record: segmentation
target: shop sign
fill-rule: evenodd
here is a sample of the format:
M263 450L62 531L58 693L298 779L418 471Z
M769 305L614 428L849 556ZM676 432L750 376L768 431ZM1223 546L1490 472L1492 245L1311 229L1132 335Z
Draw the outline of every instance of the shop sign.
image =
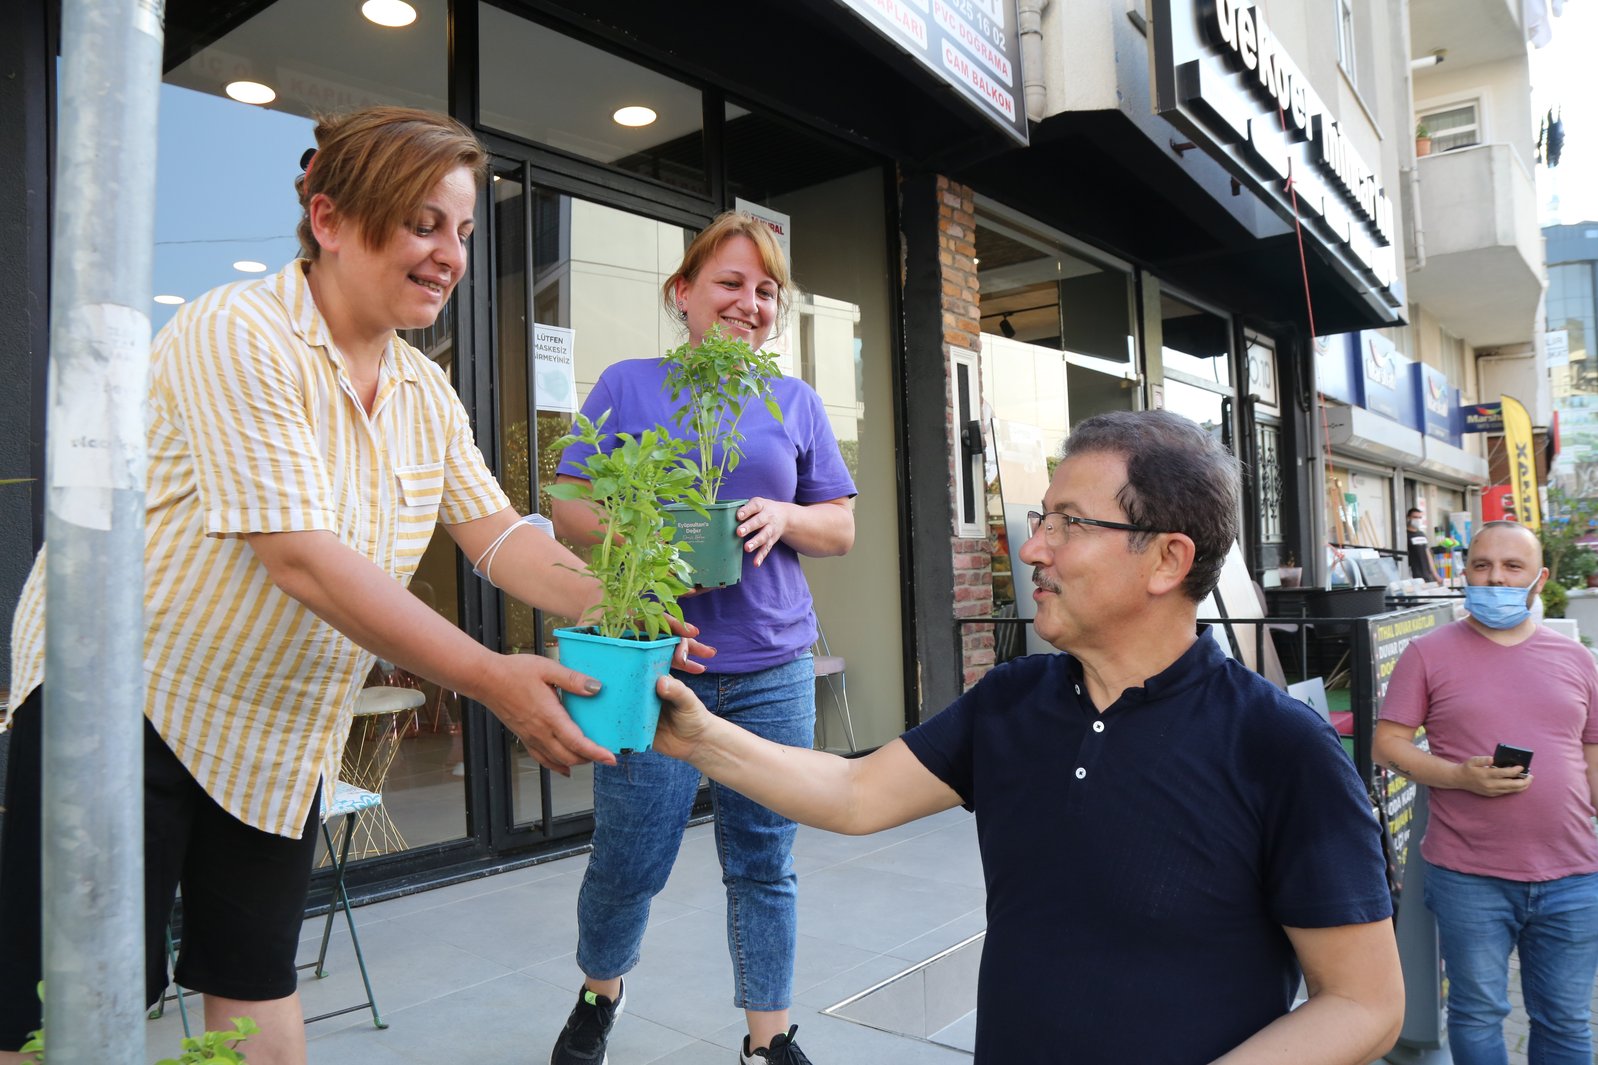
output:
M1371 693L1370 706L1364 710L1370 727L1365 736L1373 733L1392 673L1400 657L1411 641L1450 623L1453 619L1452 605L1419 608L1374 616L1363 621L1369 632L1365 643L1370 647ZM1413 780L1380 769L1375 775L1379 794L1384 805L1383 818L1389 833L1395 867L1390 872L1396 901L1402 891L1405 858L1408 854L1418 789Z
M1502 433L1503 427L1502 403L1497 402L1463 405L1459 409L1463 433L1485 432L1494 433Z
M1016 0L837 0L944 82L948 84L1023 146L1030 140L1025 112Z
M792 263L791 240L791 217L787 214L739 197L735 199L734 210L749 214L765 224L773 233L787 261ZM797 320L790 314L787 328L769 339L762 349L775 356L779 371L786 377L795 377L795 364L791 337L797 329Z
M1500 400L1503 414L1505 444L1508 450L1509 468L1519 520L1533 530L1540 528L1540 510L1534 449L1535 441L1533 428L1529 414L1523 404L1511 397L1503 396Z
M1338 334L1314 338L1315 389L1324 396L1351 405L1358 405L1359 397L1356 385L1357 375L1353 366L1352 353L1357 334Z
M1362 387L1361 406L1414 429L1420 429L1421 425L1412 397L1413 385L1410 360L1399 354L1396 347L1378 332L1363 331L1359 334L1360 372Z
M1377 290L1372 296L1393 317L1403 307L1402 280L1393 239L1395 210L1376 170L1366 161L1301 70L1270 29L1258 7L1238 0L1156 0L1151 18L1155 34L1154 93L1157 111L1199 142L1289 220L1303 219L1307 233L1334 254L1346 271Z
M1275 350L1267 345L1250 342L1247 347L1247 374L1248 390L1261 404L1273 407L1278 405L1276 381L1276 367Z
M1429 437L1458 446L1459 441L1452 425L1456 391L1450 387L1446 376L1440 371L1423 363L1413 363L1411 369L1414 375L1413 390L1419 402L1417 412L1422 431Z
M1551 330L1544 333L1546 364L1550 369L1569 365L1569 335L1568 330Z

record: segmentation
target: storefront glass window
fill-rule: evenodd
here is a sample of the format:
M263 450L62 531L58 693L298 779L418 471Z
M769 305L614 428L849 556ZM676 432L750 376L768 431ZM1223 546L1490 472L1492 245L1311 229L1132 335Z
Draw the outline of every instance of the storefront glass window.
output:
M481 66L479 80L481 119L484 126L649 179L701 194L708 191L701 91L489 4L479 4Z
M1016 554L1027 537L1025 512L1036 507L1046 491L1060 447L1073 423L1105 411L1135 409L1138 401L1130 272L1099 260L1075 242L997 203L978 197L975 242L980 297L982 421L990 442L986 452L987 522L996 615L1031 617L1031 599L1017 595L1013 574L1025 571ZM996 660L1001 662L1022 653L1049 651L1031 632L1014 625L995 627Z
M856 540L850 552L843 557L802 560L819 622L833 651L846 657L848 690L857 742L862 747L885 743L902 732L904 717L901 617L897 605L900 572L898 494L892 376L894 338L884 172L878 161L844 144L824 139L769 115L728 104L725 113L726 169L730 200L784 227L797 294L787 328L768 345L782 354L787 372L801 377L819 393L859 494L855 502ZM818 691L818 742L834 748L844 744L839 712L824 684Z
M408 28L383 28L361 17L359 5L330 5L317 0L278 0L219 38L209 20L227 17L223 5L191 5L182 13L169 12L169 34L193 40L216 39L171 69L161 89L154 294L173 298L151 306L152 326L163 327L178 305L218 285L274 273L299 254L295 231L300 215L294 184L303 151L315 145L313 115L377 104L400 104L441 111L447 100L446 0L411 0L418 17ZM388 827L362 857L459 839L467 830L460 729L461 713L457 695L382 662L367 683L416 691L414 706L398 714L355 724L345 768L363 774L349 761L395 754L381 784ZM446 534L438 531L409 589L450 622L459 624L458 553ZM463 292L458 291L434 327L405 336L450 374L456 361L455 311ZM268 88L273 98L262 106L229 99L229 84L252 81Z
M1174 372L1190 377L1196 385L1227 388L1232 382L1230 322L1226 318L1200 309L1182 300L1161 292L1162 341L1162 363L1167 374Z

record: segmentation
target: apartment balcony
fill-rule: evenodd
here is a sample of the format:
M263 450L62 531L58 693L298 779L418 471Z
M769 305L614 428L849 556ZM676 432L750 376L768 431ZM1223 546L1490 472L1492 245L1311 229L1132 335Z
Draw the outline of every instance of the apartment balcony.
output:
M1410 300L1430 309L1450 331L1478 349L1531 341L1543 282L1542 236L1537 223L1534 179L1509 144L1483 144L1418 158L1413 180L1419 183L1415 239L1411 243L1412 262L1408 279Z
M1449 68L1458 69L1475 64L1518 57L1524 61L1526 50L1520 0L1410 0L1409 15L1412 56L1421 57L1445 48Z

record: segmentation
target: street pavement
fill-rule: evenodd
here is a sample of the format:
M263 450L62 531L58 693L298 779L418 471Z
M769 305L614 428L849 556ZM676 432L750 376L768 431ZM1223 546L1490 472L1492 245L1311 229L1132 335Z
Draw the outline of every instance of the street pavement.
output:
M846 837L801 827L794 854L801 880L800 931L793 1014L802 1047L820 1065L868 1062L878 1065L949 1065L970 1061L976 953L985 924L983 885L972 816L959 809L868 837ZM376 1030L366 1010L315 1023L308 1028L310 1064L407 1065L468 1060L543 1064L575 998L575 901L587 858L582 854L356 908L357 926L387 1030ZM610 1044L611 1065L730 1065L744 1029L740 1012L732 1007L721 884L711 824L691 827L667 887L656 902L640 965L627 980L627 1005ZM361 1001L363 994L343 920L337 922L325 980L306 975L301 985L307 1015ZM147 1026L148 1059L175 1053L181 1032L175 1007ZM1511 1063L1525 1065L1528 1026L1516 975L1512 982L1513 1012L1507 1026ZM302 960L313 958L323 922L315 918L304 925ZM855 998L888 981L875 995Z

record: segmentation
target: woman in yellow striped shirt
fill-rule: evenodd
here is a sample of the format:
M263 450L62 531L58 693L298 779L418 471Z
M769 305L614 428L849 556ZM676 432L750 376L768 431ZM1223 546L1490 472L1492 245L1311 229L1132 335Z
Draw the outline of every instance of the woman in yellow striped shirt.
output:
M550 538L516 530L519 518L481 459L464 409L442 370L394 332L431 326L462 276L487 154L466 128L443 116L402 108L375 108L319 122L316 149L297 185L304 214L298 230L304 255L273 277L223 285L183 307L152 347L146 569L146 841L148 994L153 1002L167 983L162 931L181 882L186 922L176 979L206 995L207 1026L248 1014L262 1026L248 1051L259 1065L304 1062L305 1044L293 964L319 817L318 788L335 780L354 696L376 655L489 706L552 770L613 757L582 737L553 690L597 691L597 683L540 656L493 654L405 591L438 521L473 561L493 552L494 583L528 604L577 618L598 600L597 586L578 559ZM13 723L4 850L0 855L0 1049L18 1046L39 1021L38 738L44 666L44 552L22 594L13 628ZM229 876L205 876L220 863Z

